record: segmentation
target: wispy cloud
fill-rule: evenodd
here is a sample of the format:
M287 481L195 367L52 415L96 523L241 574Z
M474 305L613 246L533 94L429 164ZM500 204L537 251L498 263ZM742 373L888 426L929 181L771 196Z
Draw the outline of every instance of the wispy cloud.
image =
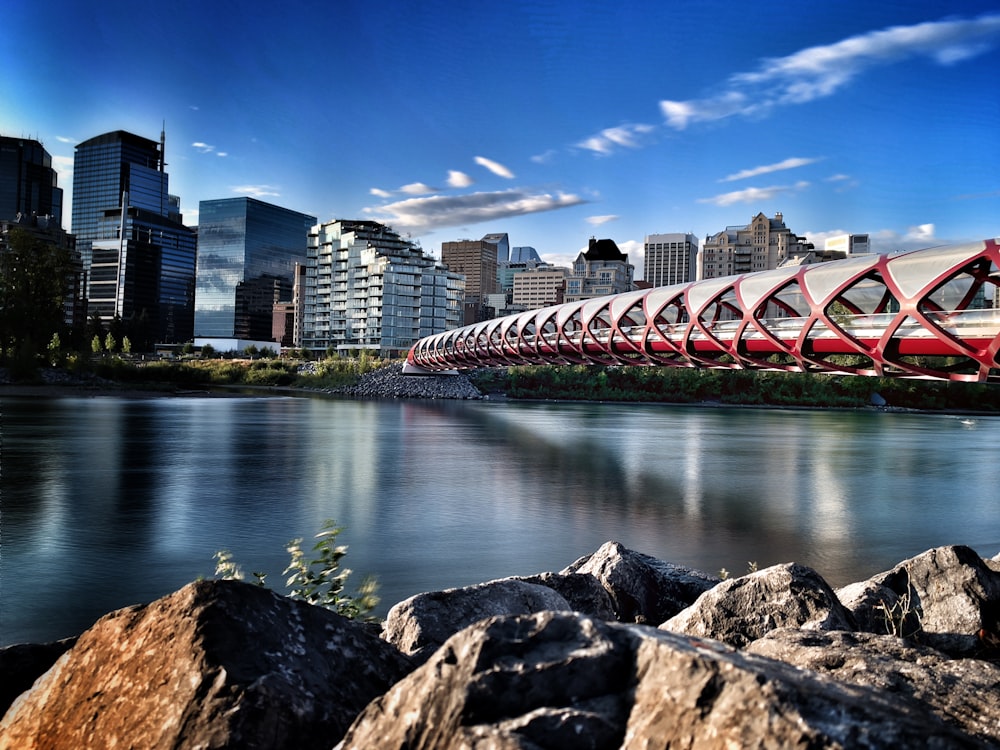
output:
M554 158L558 152L554 149L547 149L545 152L531 156L530 160L535 163L542 164L550 163Z
M269 197L280 197L279 187L267 185L244 185L242 186L235 186L231 188L232 192L244 195L248 195L256 198Z
M73 144L77 143L77 140L73 138L62 136L57 135L56 140L62 143L69 144Z
M217 151L215 146L201 141L190 144L201 154L208 154L213 153L219 157L224 157L228 156L228 153L224 151Z
M619 219L619 215L599 215L597 216L591 216L586 218L586 220L590 225L599 226Z
M468 175L460 171L452 170L448 170L447 184L453 188L466 188L473 184L473 179Z
M805 181L800 181L793 185L762 187L750 187L743 190L725 193L708 198L698 199L698 202L711 204L716 206L723 207L739 203L751 203L771 200L781 194L791 192L799 192L807 188L810 183Z
M923 57L942 65L950 65L985 53L1000 44L1000 13L990 13L971 19L955 19L893 27L847 38L836 43L807 48L784 57L765 59L756 71L733 75L721 92L707 98L684 101L660 101L661 111L669 127L682 130L692 123L718 120L735 115L758 116L766 114L778 106L801 104L832 95L869 69Z
M514 179L515 176L513 172L503 165L497 162L482 156L476 156L474 160L477 164L485 168L496 175L508 179Z
M597 134L589 137L577 143L576 146L599 155L608 155L621 148L637 148L643 145L644 137L655 130L654 126L646 124L627 124L604 129Z
M516 189L496 192L479 192L456 196L445 196L441 195L408 199L376 207L365 208L364 212L392 225L397 231L421 233L436 229L497 220L528 214L550 211L586 203L584 199L572 194L560 193L535 193Z
M792 157L777 163L765 165L743 170L725 177L720 182L736 181L754 177L765 174L797 168L809 165L822 160L818 158L806 158Z

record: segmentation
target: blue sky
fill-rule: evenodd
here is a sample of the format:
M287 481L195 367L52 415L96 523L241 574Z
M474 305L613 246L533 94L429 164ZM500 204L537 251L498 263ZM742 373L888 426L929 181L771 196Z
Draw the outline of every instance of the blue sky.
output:
M654 232L692 232L700 237L780 211L790 229L818 243L838 232L868 232L877 252L1000 236L1000 2L733 2L726 0L623 2L545 0L497 3L458 0L273 2L212 0L78 2L15 0L6 8L0 58L0 134L39 138L52 154L70 205L74 144L119 128L156 140L165 120L171 192L180 196L186 223L197 224L198 201L247 195L326 219L365 218L383 220L439 257L441 242L507 231L512 245L532 245L549 261L569 263L593 236L613 238L642 272L642 238Z

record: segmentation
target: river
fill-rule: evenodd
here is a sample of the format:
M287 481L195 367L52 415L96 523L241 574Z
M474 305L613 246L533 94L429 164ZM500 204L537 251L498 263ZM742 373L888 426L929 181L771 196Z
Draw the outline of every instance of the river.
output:
M0 397L0 645L77 635L108 610L157 598L200 576L214 575L214 552L226 548L246 572L266 571L268 584L281 589L289 539L312 536L329 517L343 526L351 588L367 573L378 577L382 599L378 614L412 593L560 569L611 539L659 558L715 574L792 561L815 567L834 587L862 579L935 545L968 544L986 557L1000 553L1000 417L846 411L739 409L722 407L515 402L368 402L309 397L192 397L139 399L108 397Z

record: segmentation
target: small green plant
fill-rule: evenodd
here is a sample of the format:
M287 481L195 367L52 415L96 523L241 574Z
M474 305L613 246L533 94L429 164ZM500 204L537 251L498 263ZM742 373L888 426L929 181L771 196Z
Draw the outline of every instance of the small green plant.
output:
M917 637L922 630L922 613L916 593L910 583L908 570L904 568L906 575L906 588L904 593L898 597L891 605L884 600L875 605L875 610L880 612L887 634L903 639Z
M349 568L341 568L341 561L347 553L348 545L337 545L337 537L344 529L328 518L315 538L318 540L311 550L317 554L316 558L308 561L302 548L303 538L298 538L289 542L286 548L290 555L290 563L283 573L288 576L285 584L290 590L288 597L326 608L352 619L362 618L367 619L379 602L377 581L372 577L366 577L353 595L344 594L346 582L352 572ZM215 552L216 566L215 576L224 580L244 580L244 575L240 566L236 563L227 549ZM251 572L258 586L265 586L266 573Z

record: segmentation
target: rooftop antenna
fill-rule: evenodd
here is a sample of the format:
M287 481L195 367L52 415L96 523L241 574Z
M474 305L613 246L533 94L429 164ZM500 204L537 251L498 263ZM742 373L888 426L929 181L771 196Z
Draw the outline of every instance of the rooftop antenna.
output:
M165 171L165 121L164 119L161 127L160 148L160 170L161 172Z

